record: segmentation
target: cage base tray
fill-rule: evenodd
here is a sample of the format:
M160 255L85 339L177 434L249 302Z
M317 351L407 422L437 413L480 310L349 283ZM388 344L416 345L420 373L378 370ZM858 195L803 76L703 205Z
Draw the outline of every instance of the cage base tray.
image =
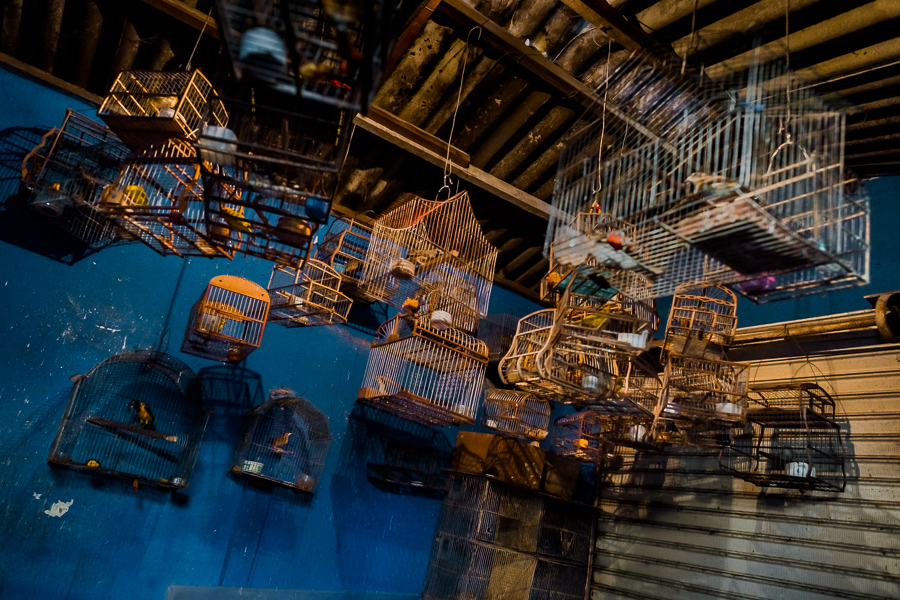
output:
M359 390L358 401L378 409L427 426L468 425L474 424L474 419L435 405L428 399L402 389L396 393L384 394L373 388L364 387Z
M816 477L804 477L781 474L770 474L754 473L732 472L734 476L749 482L759 487L768 487L786 489L794 489L806 491L834 491L839 492L843 491L841 487Z

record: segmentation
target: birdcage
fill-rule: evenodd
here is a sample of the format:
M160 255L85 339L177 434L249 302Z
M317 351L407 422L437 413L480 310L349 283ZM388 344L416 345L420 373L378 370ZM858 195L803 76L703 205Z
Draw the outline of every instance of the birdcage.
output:
M608 214L592 211L578 213L568 225L558 227L550 245L548 253L556 262L569 267L575 267L589 263L603 269L616 271L625 269L635 271L651 278L660 274L651 267L637 260L635 243L637 231L632 224L615 218Z
M535 572L528 600L579 600L583 598L588 578L588 569L581 565L574 565L562 562L542 559L537 559Z
M300 269L282 265L274 265L268 287L271 303L268 320L286 327L299 327L345 323L353 301L340 291L341 285L341 277L336 271L321 261L311 259Z
M233 258L233 251L221 247L211 242L206 231L206 220L200 162L195 150L187 141L175 138L144 146L125 161L117 181L104 188L98 208L116 220L118 225L162 255L217 257Z
M364 10L365 4L354 2L331 2L321 3L310 0L281 0L250 4L236 0L216 0L219 28L228 51L236 78L244 82L258 82L284 93L295 94L322 102L358 108L361 93L360 76L362 53L362 22L371 27L376 25L369 10ZM366 70L371 78L371 65Z
M711 359L722 358L733 340L737 322L737 298L732 291L724 287L701 282L682 284L676 288L667 324L665 341L663 347L665 353L671 352L684 356Z
M321 478L332 439L328 418L312 403L285 390L276 390L267 401L244 416L240 437L233 456L231 472L254 480L278 485L305 492L312 492Z
M581 411L556 419L552 433L552 448L555 453L573 458L579 461L598 463L602 461L606 452L605 448L604 429L608 420L603 413L592 408L588 408Z
M450 328L438 331L425 316L416 318L399 315L384 323L377 331L358 398L362 402L413 421L428 425L473 424L478 407L487 361L487 349L483 342L463 332Z
M429 200L410 194L402 195L391 208L375 221L363 269L362 286L365 292L394 307L401 308L406 299L422 295L434 288L439 288L446 298L447 306L460 313L452 315L455 321L465 322L471 317L458 310L463 306L483 317L487 313L498 250L485 239L471 206L467 191L443 200Z
M128 70L120 72L100 107L98 114L125 144L135 150L148 143L162 143L173 137L195 138L204 125L226 127L228 120L228 115L218 98L212 85L199 70L178 72Z
M168 355L151 351L136 351L116 355L98 364L83 376L76 376L73 391L48 457L48 463L100 474L125 477L141 483L169 489L183 489L187 486L198 451L208 414L203 405L202 387L196 375L183 363Z
M629 448L640 451L660 452L662 448L661 442L670 441L659 435L661 428L653 428L653 418L647 414L614 414L609 414L603 425L602 440L612 448L620 447ZM661 392L661 385L657 390L657 403Z
M589 561L591 542L591 527L594 511L589 507L544 497L542 516L536 549L540 555L573 562L579 565L587 565ZM584 566L580 570L584 571Z
M667 419L684 420L693 420L722 423L742 422L746 419L747 405L747 393L749 377L749 363L741 363L682 356L670 352L666 360L663 384L664 407L660 416Z
M267 291L253 282L238 277L223 275L212 279L201 297L191 310L182 346L182 352L215 360L232 363L238 363L260 346L269 310L270 298Z
M484 402L484 410L482 421L484 426L506 436L527 440L540 441L548 435L550 420L550 406L548 402L528 392L496 389L489 392Z
M583 264L574 267L565 265L556 261L551 252L550 267L547 274L542 279L540 285L540 299L557 306L567 289L576 296L582 296L606 298L612 297L616 293L621 293L627 297L646 302L652 301L652 283L647 277L633 270L615 270L602 267L592 256Z
M372 231L371 227L355 220L337 216L331 223L322 240L317 246L315 255L316 259L326 263L342 276L342 290L353 298L366 302L370 302L374 299L364 293L360 287L363 266L369 246Z
M115 222L97 209L103 189L117 179L121 163L129 156L128 148L106 127L69 109L61 126L52 130L42 138L42 142L28 153L22 163L23 183L30 192L29 206L55 223L94 250L99 250L122 239L122 232L116 226Z

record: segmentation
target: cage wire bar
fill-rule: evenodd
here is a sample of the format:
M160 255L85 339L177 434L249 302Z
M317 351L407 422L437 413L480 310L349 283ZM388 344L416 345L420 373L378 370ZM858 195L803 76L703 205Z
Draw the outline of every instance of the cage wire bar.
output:
M214 360L232 363L240 362L261 344L270 304L269 294L264 288L248 280L223 274L212 279L201 297L191 310L182 345L182 352Z
M226 127L228 116L212 85L199 69L190 72L126 70L119 73L97 113L125 144L134 151L149 143L162 143L171 137L195 138L204 125Z
M23 184L30 192L28 205L94 250L99 250L130 236L118 229L113 221L97 209L103 189L117 179L121 163L129 156L129 150L110 129L68 108L62 125L49 131L39 144L28 153L22 163Z
M424 298L431 291L430 301L450 313L453 323L475 326L473 315L486 316L498 252L485 238L471 206L468 193L464 191L444 200L429 200L410 194L404 194L382 216L375 220L361 279L364 292L396 308L402 308L407 298Z
M315 258L327 264L341 275L343 291L357 300L369 303L373 301L372 297L362 291L361 286L361 278L373 228L359 221L342 217L336 217L329 226L315 252Z
M288 390L275 390L267 401L244 416L240 437L234 451L231 473L255 480L282 486L304 492L313 492L322 475L332 439L328 418L308 400L294 396Z
M835 401L820 385L812 383L780 383L754 386L749 393L748 421L743 428L733 428L730 432L730 444L720 453L720 469L761 487L844 492L846 478L843 446L840 427L835 420Z
M679 285L674 292L672 306L669 313L661 361L666 359L664 355L671 352L679 355L713 360L723 358L734 337L737 324L737 297L730 289L702 282L692 282Z
M173 254L181 257L192 256L233 258L233 253L211 242L206 230L206 220L200 160L193 146L185 140L174 138L146 145L125 160L118 179L103 190L98 208L116 221L119 226L163 256Z
M526 391L497 389L489 391L484 402L484 410L481 423L486 427L506 436L524 440L541 442L548 435L550 422L550 403Z
M269 321L289 328L293 327L316 326L346 323L352 303L351 299L340 291L342 282L339 274L325 263L310 258L301 269L283 265L274 265L267 290L271 299L271 303L268 317Z
M188 484L208 416L203 404L202 386L193 371L183 363L168 355L151 351L136 351L116 355L98 364L85 375L76 377L71 397L48 455L48 463L99 474L123 477L165 489L184 489Z
M450 328L439 330L432 326L427 316L413 318L407 315L398 315L380 326L373 343L362 385L358 393L358 401L413 421L428 425L474 424L487 363L487 348L483 342L461 331Z

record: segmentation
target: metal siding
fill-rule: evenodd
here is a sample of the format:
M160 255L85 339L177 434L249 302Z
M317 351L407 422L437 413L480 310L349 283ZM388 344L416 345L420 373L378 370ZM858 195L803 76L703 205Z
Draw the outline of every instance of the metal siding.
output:
M710 450L683 448L661 456L624 455L625 463L610 476L602 492L592 587L592 600L646 599L685 600L727 599L754 600L840 598L853 599L900 598L900 351L897 346L881 346L870 351L754 362L750 373L754 382L816 381L835 396L845 453L846 488L843 494L764 489L719 472L717 452Z

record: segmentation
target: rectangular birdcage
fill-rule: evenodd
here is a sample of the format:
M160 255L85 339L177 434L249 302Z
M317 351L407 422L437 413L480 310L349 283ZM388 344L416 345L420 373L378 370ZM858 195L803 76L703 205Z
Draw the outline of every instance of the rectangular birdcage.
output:
M581 600L584 596L584 591L587 585L589 569L585 566L568 564L563 562L547 560L538 558L536 565L534 578L528 600Z
M363 382L358 394L360 401L410 420L428 425L473 424L476 416L487 363L487 349L483 342L463 332L450 328L440 330L432 326L427 317L414 318L407 315L398 315L380 326L373 343Z
M311 258L301 269L283 265L274 265L267 291L271 299L268 321L287 327L295 327L340 324L346 323L348 314L352 305L352 300L340 291L342 282L340 275L325 263Z
M129 70L120 72L100 107L98 114L127 146L135 150L148 143L162 143L173 137L194 139L204 126L226 127L228 116L212 85L199 70L178 72Z
M212 242L207 234L203 186L199 159L194 148L185 140L173 138L144 146L124 161L118 179L103 191L98 209L116 220L118 225L162 255L197 256L212 258L221 257L233 258L233 252Z
M71 397L48 456L48 463L97 474L116 476L167 489L182 489L187 487L208 416L199 380L187 366L170 356L148 351L137 351L118 355L101 362L85 375L76 376Z
M540 299L555 306L560 302L567 289L575 296L589 296L609 298L618 292L632 299L646 302L651 301L653 297L651 293L652 283L647 277L632 270L614 270L603 267L592 257L585 263L574 267L560 263L551 254L549 271L540 281Z
M23 183L30 192L29 206L83 242L93 250L100 250L129 236L116 227L115 222L100 212L98 206L103 190L117 179L121 163L129 156L128 148L108 128L69 109L61 126L50 131L25 158L22 165Z
M727 288L702 282L680 284L675 290L667 324L663 352L713 360L722 358L733 340L737 324L737 298L733 292Z
M553 452L564 456L568 456L582 462L598 463L603 460L607 449L606 442L603 435L608 422L604 414L592 408L587 409L557 419L554 423L551 441Z
M219 29L228 51L236 78L245 83L258 82L284 93L297 94L304 98L354 109L359 107L362 91L360 62L363 38L362 27L365 19L358 9L365 4L353 2L337 2L324 5L336 12L328 13L320 3L310 0L274 0L266 2L248 3L237 0L216 0ZM376 26L376 22L367 22L368 27Z
M182 345L182 352L215 360L234 363L239 362L261 345L270 303L269 295L265 289L250 281L238 277L223 275L212 279L201 297L191 310Z
M747 415L747 398L749 378L749 363L741 363L682 356L670 353L666 359L663 386L664 407L659 416L665 419L727 423L743 422Z
M435 535L422 598L440 600L529 600L537 562L535 556L445 534L440 532Z
M546 437L549 431L550 417L550 405L546 400L539 398L528 392L496 389L489 391L485 399L482 423L485 427L507 436L525 440L541 441Z
M472 209L467 192L463 191L445 200L429 200L410 194L403 194L391 208L374 222L362 277L362 288L364 292L396 308L401 308L406 299L423 296L434 287L440 288L445 304L456 312L453 321L470 322L472 311L479 316L487 315L498 250L487 241Z
M317 246L315 258L329 265L342 276L343 291L356 299L368 302L372 301L371 297L363 293L360 287L362 272L373 228L358 221L341 217L336 217L325 233L323 239Z
M579 565L587 565L589 561L591 542L591 527L594 516L592 508L549 498L545 498L537 546L537 550L540 555L573 562ZM584 566L579 571L585 571Z
M437 528L438 533L497 545L512 550L534 553L537 549L543 511L543 498L528 491L497 482L487 477L457 473L451 475L448 490L443 502Z

